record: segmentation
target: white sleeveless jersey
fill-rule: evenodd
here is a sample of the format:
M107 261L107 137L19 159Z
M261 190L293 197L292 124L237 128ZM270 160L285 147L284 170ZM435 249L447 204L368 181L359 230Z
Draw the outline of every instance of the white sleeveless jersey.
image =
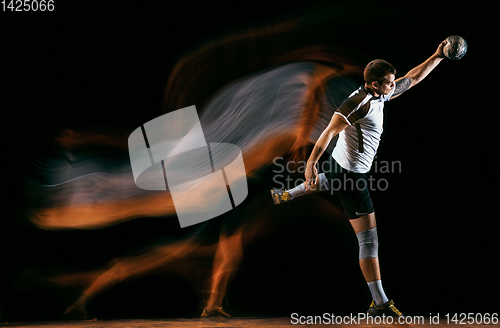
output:
M340 166L347 170L358 173L367 173L370 169L378 147L381 135L383 131L383 114L384 102L389 100L395 89L394 87L388 95L376 97L373 96L362 86L355 91L340 105L335 113L344 117L350 125L340 133L337 143L332 153L332 156Z

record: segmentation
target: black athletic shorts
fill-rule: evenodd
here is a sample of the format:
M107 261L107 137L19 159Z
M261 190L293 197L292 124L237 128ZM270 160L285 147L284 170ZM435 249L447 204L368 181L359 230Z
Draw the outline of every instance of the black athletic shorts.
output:
M345 213L349 219L355 219L367 214L374 212L374 208L372 202L369 192L367 175L364 173L357 173L349 171L343 168L330 156L329 172L324 172L330 184L330 192L339 198L343 207Z

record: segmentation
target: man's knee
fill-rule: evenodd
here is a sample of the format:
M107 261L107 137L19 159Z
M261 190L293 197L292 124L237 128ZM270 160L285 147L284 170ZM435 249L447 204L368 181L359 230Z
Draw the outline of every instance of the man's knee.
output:
M372 212L368 214L365 214L355 219L351 219L349 220L355 232L356 233L357 233L371 229L377 226L376 222L375 213L376 212Z
M378 258L378 240L377 229L375 226L374 228L357 233L356 236L358 240L359 250L359 259Z

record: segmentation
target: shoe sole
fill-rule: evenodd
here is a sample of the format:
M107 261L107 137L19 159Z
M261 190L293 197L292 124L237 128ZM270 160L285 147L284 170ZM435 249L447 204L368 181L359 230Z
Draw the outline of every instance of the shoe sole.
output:
M277 201L277 199L275 199L275 196L278 196L274 194L273 190L270 191L271 195L271 196L273 200L274 204L278 204Z
M281 202L279 196L280 195L275 194L273 190L269 191L271 192L271 194L274 204L281 204Z

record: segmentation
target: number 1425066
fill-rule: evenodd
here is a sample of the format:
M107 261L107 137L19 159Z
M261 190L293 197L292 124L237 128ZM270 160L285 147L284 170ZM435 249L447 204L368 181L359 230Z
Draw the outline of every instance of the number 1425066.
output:
M3 11L14 11L25 12L32 11L30 12L37 11L54 11L55 7L54 4L54 0L9 0L11 1L2 0L1 2Z

